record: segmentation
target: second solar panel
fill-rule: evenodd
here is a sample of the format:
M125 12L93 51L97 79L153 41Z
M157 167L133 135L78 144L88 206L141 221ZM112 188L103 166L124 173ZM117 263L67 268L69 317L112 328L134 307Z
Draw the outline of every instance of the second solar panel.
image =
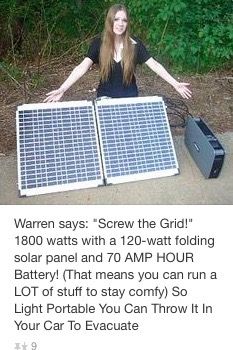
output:
M99 130L105 176L107 184L153 178L157 177L174 175L179 173L178 165L172 139L168 120L164 103L161 97L154 96L143 97L120 99L105 99L96 102L97 118Z

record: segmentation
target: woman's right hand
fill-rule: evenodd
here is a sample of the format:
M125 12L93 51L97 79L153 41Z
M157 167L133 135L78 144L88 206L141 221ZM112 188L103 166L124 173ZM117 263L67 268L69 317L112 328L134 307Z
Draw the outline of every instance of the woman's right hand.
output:
M59 101L62 97L64 93L64 90L63 90L59 88L60 89L54 90L46 94L46 96L47 96L43 102L55 102Z

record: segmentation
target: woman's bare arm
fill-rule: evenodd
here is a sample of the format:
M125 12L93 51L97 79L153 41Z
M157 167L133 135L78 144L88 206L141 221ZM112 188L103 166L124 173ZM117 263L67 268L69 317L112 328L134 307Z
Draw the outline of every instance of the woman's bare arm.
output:
M55 102L59 101L65 92L77 81L86 73L91 66L92 66L93 62L90 58L86 57L78 66L74 68L74 69L69 76L62 85L61 85L59 89L55 90L52 91L46 94L47 98L42 102Z
M192 93L188 88L187 86L191 84L187 83L183 83L179 82L170 75L163 66L154 59L152 57L145 62L149 68L157 74L175 88L177 92L179 92L182 97L187 99L191 97Z

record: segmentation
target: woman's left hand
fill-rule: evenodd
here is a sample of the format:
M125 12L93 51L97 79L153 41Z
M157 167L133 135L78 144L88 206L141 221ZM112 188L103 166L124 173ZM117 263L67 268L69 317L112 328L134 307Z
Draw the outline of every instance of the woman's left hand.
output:
M190 88L186 87L190 85L189 83L185 83L177 82L173 85L176 90L182 97L187 99L191 98L192 94L191 90L188 89Z

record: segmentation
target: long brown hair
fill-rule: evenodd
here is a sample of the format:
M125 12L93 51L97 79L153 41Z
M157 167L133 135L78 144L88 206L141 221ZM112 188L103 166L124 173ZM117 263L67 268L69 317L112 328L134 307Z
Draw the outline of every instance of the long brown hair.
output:
M122 36L123 42L123 54L121 62L123 69L123 82L127 85L131 82L134 72L134 46L135 46L130 38L129 31L129 15L127 10L125 6L120 4L115 5L111 6L106 17L105 23L105 27L102 36L102 42L100 50L100 77L102 81L106 81L108 78L111 71L113 65L115 45L114 44L114 36L113 27L115 16L118 11L124 11L127 17L127 21L128 21L126 29Z

